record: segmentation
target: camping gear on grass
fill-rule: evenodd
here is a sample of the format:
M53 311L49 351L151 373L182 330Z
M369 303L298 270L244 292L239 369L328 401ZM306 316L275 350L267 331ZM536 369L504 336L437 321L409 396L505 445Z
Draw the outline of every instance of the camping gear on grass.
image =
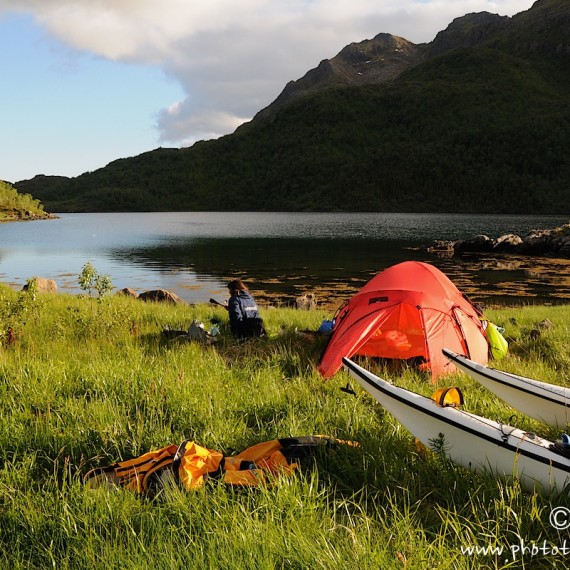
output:
M445 387L437 389L432 395L432 400L436 402L440 406L444 407L449 406L456 407L460 407L463 405L464 401L463 395L461 389L458 387L452 386L454 387Z
M422 367L431 371L432 378L454 371L455 367L441 353L444 346L466 354L475 361L485 364L488 360L488 342L477 310L471 303L441 271L429 264L413 261L408 261L393 266L378 274L371 280L337 312L334 329L318 366L318 371L326 378L333 376L342 366L342 357L363 356L405 360L412 359L423 361Z
M107 467L91 469L83 478L86 485L93 488L105 485L122 487L153 497L164 485L166 481L175 481L186 489L195 489L201 487L210 478L219 480L228 485L246 487L264 484L279 476L291 474L300 468L301 462L316 454L319 449L329 449L341 444L355 444L326 436L302 436L278 439L260 443L248 448L236 456L224 456L221 452L208 449L188 440L179 445L170 445L144 454L136 458L115 463Z
M561 492L570 478L570 457L558 451L560 446L528 432L449 406L440 406L434 400L393 385L369 372L345 357L342 362L352 377L425 446L442 453L457 464L481 473L491 473L505 479L518 478L523 488L528 490L541 489L546 495Z
M504 329L501 328L490 322L487 322L485 329L489 345L489 349L492 357L495 360L499 360L506 356L508 349L508 343L503 335Z
M448 349L443 349L443 354L459 368L501 398L510 405L528 416L552 426L564 428L570 423L570 389L486 367Z

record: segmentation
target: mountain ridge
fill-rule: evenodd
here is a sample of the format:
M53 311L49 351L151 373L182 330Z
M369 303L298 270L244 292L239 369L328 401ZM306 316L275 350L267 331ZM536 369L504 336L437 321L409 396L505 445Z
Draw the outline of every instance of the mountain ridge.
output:
M568 211L570 200L570 73L569 4L566 0L539 0L528 10L510 17L483 12L456 18L428 44L416 44L384 32L369 40L348 44L331 60L325 60L296 81L289 82L275 100L232 134L213 141L202 141L187 149L160 149L111 162L107 166L71 179L41 176L16 183L16 187L41 199L50 211L207 210L215 209L280 210L488 211L511 213Z

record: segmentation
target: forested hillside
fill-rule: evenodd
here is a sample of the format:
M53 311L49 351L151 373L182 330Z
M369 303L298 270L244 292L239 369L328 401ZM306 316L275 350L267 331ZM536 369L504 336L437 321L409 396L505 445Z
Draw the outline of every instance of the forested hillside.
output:
M0 222L5 221L9 221L41 218L50 216L44 212L44 207L39 201L28 194L21 194L9 184L0 180Z
M398 58L393 60L392 76L379 66L366 83L354 82L350 75L357 49L345 49L327 65L320 63L321 73L311 73L286 87L282 96L231 135L183 149L159 149L131 158L118 160L99 170L71 179L60 177L40 177L17 183L18 188L40 198L51 211L208 210L338 210L536 213L570 212L570 2L563 0L539 0L531 9L511 18L471 14L456 20L429 44L414 46L399 38ZM382 34L369 51L382 54L393 44ZM385 65L385 58L378 57L378 66Z

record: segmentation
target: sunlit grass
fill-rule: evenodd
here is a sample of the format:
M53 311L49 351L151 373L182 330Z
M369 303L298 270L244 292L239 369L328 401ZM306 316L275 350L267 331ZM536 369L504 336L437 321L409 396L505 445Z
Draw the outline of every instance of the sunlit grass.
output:
M356 396L340 391L350 379L344 372L325 383L314 369L326 339L313 334L327 313L286 309L261 309L270 337L241 343L228 336L225 310L209 305L164 305L117 297L100 299L63 295L35 296L0 288L0 563L7 568L418 568L521 568L521 560L514 561L508 546L524 541L559 544L562 538L547 522L553 505L566 504L564 496L550 499L520 491L517 482L507 483L472 473L417 448L411 435L356 385ZM187 439L229 455L266 439L320 433L359 442L359 447L343 447L320 458L316 465L269 488L237 490L214 483L194 492L171 489L156 502L139 498L124 490L85 490L81 476L91 467L108 464ZM496 367L555 383L570 385L569 324L570 306L488 310L486 317L505 328L511 350ZM438 383L462 387L466 409L554 438L560 433L516 412L463 374L458 373ZM212 346L166 340L163 329L185 330L194 319L221 326L221 334ZM428 396L437 388L414 369L396 371L384 368L386 378ZM466 554L460 549L475 546L504 546L504 555ZM561 555L540 555L531 562L548 568L563 562ZM537 326L548 317L553 328Z

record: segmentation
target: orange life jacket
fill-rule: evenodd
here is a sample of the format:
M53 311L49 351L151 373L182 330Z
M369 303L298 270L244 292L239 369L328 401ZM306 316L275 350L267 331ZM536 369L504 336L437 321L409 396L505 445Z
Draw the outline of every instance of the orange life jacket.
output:
M185 441L179 445L171 445L149 452L130 460L118 462L106 467L91 469L84 477L85 484L92 488L104 485L123 487L142 494L154 495L162 486L165 480L173 479L186 489L195 489L201 487L208 478L220 479L225 484L236 486L258 486L282 475L289 475L299 469L301 461L315 454L318 449L334 447L340 444L357 445L353 442L343 441L327 436L303 436L272 440L254 445L235 456L225 456L220 452L203 447L190 440Z

